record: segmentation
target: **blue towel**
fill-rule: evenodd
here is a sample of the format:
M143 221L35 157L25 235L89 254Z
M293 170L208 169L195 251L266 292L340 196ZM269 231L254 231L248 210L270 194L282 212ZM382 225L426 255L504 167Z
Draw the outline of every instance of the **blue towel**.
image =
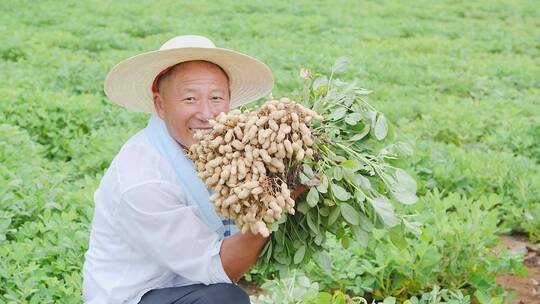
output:
M238 231L233 220L225 219L215 213L212 202L208 199L212 191L206 188L205 184L197 175L196 169L193 163L185 154L183 150L173 137L169 133L163 120L159 118L156 114L153 114L146 128L148 136L150 142L169 163L173 168L177 175L180 185L186 194L188 200L188 204L198 206L200 210L201 219L209 226L211 230L217 233L221 238L230 236Z

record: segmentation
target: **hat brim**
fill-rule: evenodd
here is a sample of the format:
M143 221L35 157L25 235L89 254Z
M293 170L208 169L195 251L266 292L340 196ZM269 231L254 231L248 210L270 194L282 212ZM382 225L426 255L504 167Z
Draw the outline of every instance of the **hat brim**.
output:
M151 87L155 77L166 68L182 62L197 60L205 60L218 65L227 73L231 95L231 108L256 100L269 94L272 90L274 82L270 69L262 62L252 57L231 50L220 48L206 48L190 47L152 51L131 57L119 63L110 71L105 80L104 87L105 94L113 101L130 110L138 112L154 112L153 100Z

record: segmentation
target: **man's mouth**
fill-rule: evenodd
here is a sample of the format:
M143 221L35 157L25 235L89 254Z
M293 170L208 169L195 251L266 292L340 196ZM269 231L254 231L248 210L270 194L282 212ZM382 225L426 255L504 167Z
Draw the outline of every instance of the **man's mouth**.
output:
M190 132L194 135L199 132L200 132L205 135L211 132L212 130L212 128L210 127L208 128L189 128Z

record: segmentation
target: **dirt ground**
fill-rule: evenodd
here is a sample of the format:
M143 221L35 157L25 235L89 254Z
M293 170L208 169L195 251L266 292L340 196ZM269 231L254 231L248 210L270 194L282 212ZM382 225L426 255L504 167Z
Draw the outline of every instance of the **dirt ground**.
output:
M536 245L529 242L525 236L503 236L502 239L501 246L504 246L511 251L524 253L525 257L524 264L529 269L529 273L528 277L521 277L510 274L501 276L497 278L497 283L501 285L508 290L513 290L516 294L516 299L510 304L540 304L540 245Z

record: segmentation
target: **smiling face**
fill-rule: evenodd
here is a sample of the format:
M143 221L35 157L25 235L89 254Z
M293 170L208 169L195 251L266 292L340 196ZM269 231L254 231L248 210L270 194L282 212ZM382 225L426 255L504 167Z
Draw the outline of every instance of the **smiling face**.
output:
M224 72L217 65L204 61L188 61L175 66L168 75L161 79L159 86L159 92L153 94L155 110L158 115L165 123L170 134L182 145L187 148L197 142L193 137L194 133L201 129L210 129L209 119L216 117L220 112L229 112L230 102L230 97L228 79Z

